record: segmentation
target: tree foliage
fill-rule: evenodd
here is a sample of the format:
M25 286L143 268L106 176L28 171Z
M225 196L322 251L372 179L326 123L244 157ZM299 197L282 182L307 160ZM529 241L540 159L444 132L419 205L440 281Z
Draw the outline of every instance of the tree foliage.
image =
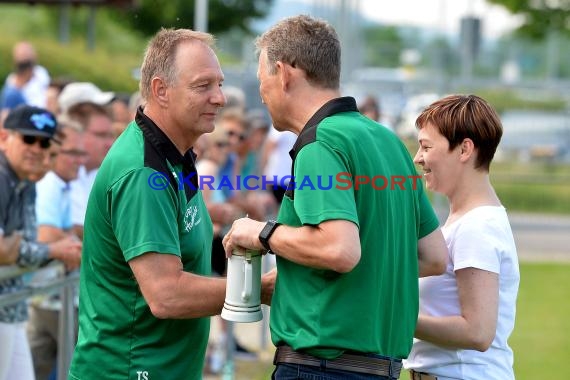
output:
M503 6L512 13L524 16L524 24L517 30L523 35L535 39L539 39L543 38L550 33L556 33L570 35L570 0L490 0L488 2Z
M118 11L122 20L126 20L137 30L148 36L153 35L161 27L193 28L194 20L195 0L139 0L135 9ZM235 29L251 32L249 24L251 20L266 16L274 0L208 0L208 31L215 34Z
M392 26L371 25L364 28L363 33L365 44L365 65L371 66L390 67L398 67L400 64L400 54L404 47L404 41L397 28Z

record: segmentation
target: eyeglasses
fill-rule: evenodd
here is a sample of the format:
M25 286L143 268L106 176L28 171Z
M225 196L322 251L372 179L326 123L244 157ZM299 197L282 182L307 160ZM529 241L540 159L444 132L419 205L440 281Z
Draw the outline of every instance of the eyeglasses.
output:
M239 134L238 132L232 131L228 131L227 133L228 137L238 137L239 141L244 141L247 137L247 135L245 134Z
M34 136L26 135L20 135L22 136L22 140L25 144L29 145L33 145L37 142L39 142L39 144L42 149L46 149L50 148L51 144L51 140L49 138L43 137Z
M59 153L68 155L74 157L83 157L87 155L87 152L86 152L82 150L72 149L68 149L70 150L60 150Z
M96 132L89 130L88 129L88 133L89 133L96 137L100 139L115 139L115 136L113 132Z

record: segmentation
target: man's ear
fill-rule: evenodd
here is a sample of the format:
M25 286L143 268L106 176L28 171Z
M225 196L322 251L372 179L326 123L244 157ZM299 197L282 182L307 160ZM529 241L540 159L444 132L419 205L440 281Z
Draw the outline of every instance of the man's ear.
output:
M0 150L4 151L5 149L6 144L9 137L9 133L8 130L7 130L2 127L0 127Z
M166 106L168 102L169 97L168 96L168 87L163 79L159 77L154 77L151 81L151 89L152 95L161 106Z
M282 89L283 91L287 91L290 85L291 79L291 74L290 70L291 68L289 65L285 64L281 61L277 61L275 65L276 65L276 75L279 75L280 80Z

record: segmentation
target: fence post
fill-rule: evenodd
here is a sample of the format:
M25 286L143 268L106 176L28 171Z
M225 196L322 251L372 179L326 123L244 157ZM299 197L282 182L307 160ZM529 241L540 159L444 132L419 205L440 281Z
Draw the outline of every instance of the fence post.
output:
M58 344L57 361L57 380L67 380L70 365L75 345L75 321L76 319L74 301L74 286L73 282L66 282L64 286L61 288L60 295L62 307L61 308L59 318Z

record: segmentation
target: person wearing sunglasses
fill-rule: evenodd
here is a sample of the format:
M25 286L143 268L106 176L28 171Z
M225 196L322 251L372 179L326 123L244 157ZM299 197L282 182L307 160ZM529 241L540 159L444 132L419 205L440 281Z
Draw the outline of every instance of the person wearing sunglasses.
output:
M62 240L48 244L38 242L35 214L35 184L28 179L34 175L50 153L50 147L54 140L57 123L54 116L45 109L24 105L16 108L8 114L4 125L4 129L0 130L0 265L18 264L20 266L34 266L45 262L50 259L59 259L71 265L78 265L81 252L81 244L75 241ZM0 379L33 379L34 375L31 355L24 325L28 317L26 301L0 307ZM0 295L14 292L24 288L23 278L20 276L0 281Z

